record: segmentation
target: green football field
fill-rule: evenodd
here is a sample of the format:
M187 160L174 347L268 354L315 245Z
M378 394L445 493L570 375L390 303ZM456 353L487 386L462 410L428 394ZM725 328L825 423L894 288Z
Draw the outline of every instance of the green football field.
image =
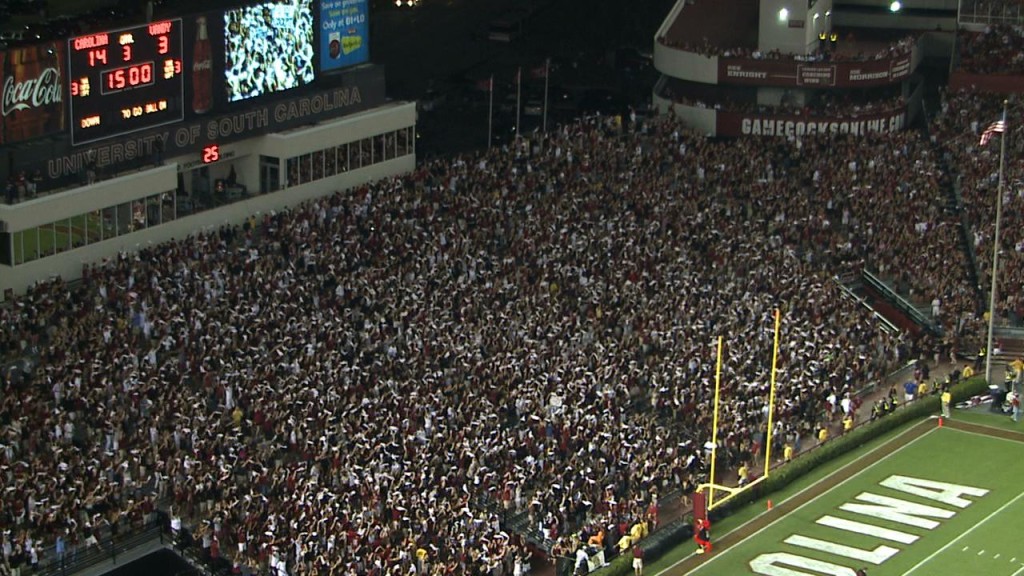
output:
M878 451L878 442L831 466L824 472L838 474L838 484L788 513L780 513L771 523L725 549L717 549L697 568L689 569L686 561L694 546L687 543L675 554L646 568L645 576L704 576L760 574L772 576L854 576L854 569L865 568L870 576L1024 576L1024 442L959 430L945 425ZM734 530L743 531L739 523L756 515L775 514L760 507L724 521L712 531L719 538ZM792 491L813 488L812 478ZM776 494L778 502L792 495Z
M987 405L966 410L957 410L953 415L955 419L985 426L1015 431L1024 433L1024 419L1020 422L1015 422L1007 415L999 413L992 413Z

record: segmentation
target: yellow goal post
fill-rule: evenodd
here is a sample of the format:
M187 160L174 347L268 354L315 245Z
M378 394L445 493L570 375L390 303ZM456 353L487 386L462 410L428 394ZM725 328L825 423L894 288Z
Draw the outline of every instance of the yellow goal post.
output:
M710 475L709 482L697 486L697 492L706 492L706 503L708 512L723 505L737 496L751 489L768 478L770 472L772 437L774 418L776 383L781 320L781 313L779 309L774 309L774 337L770 381L768 419L764 447L765 451L763 475L741 487L734 487L716 483L718 436L718 426L720 401L723 336L718 336L716 367ZM716 499L717 493L724 493L723 497Z

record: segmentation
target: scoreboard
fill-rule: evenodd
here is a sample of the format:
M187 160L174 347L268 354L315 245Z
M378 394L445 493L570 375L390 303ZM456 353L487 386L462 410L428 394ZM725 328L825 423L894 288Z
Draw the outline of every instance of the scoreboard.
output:
M184 114L184 73L181 19L173 19L76 37L68 40L68 73L72 144L79 145L183 120Z

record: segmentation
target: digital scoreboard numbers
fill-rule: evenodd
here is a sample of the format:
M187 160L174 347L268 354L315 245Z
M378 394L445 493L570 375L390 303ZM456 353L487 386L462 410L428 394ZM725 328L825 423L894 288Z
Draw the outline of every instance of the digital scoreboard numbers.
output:
M173 19L68 39L69 65L68 69L72 144L79 145L183 120L184 80L185 67L182 61L182 25L180 19Z

